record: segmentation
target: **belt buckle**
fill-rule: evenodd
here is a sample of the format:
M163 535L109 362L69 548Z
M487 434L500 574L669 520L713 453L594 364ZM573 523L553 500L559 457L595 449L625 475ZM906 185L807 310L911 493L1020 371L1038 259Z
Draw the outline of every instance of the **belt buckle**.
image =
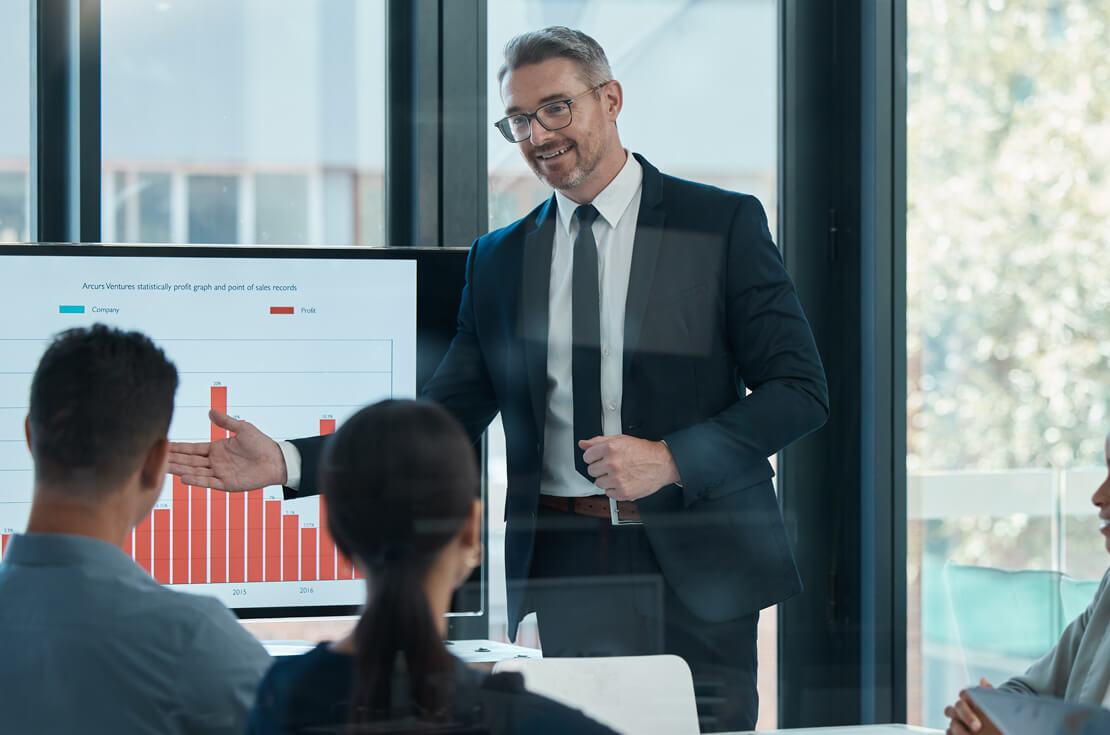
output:
M610 510L610 518L612 526L627 526L642 525L644 521L630 520L623 520L619 519L618 502L615 498L608 498Z

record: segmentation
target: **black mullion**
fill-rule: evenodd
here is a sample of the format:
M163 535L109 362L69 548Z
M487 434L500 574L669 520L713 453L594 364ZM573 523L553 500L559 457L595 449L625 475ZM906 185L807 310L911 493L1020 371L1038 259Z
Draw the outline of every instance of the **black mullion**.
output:
M79 236L81 242L99 242L101 238L101 192L102 146L101 111L101 0L80 0L80 13L78 25L79 42L79 95L78 118L80 147L77 165L79 169Z

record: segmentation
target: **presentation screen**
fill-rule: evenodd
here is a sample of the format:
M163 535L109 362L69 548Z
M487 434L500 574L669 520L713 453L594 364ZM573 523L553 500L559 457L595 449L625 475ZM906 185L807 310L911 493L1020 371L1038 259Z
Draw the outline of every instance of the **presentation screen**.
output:
M362 406L387 398L413 398L450 340L462 270L426 261L451 255L401 250L278 250L55 246L40 249L33 247L0 250L0 420L0 542L26 527L32 490L32 466L23 431L32 374L50 338L65 329L99 322L149 335L176 365L180 380L169 438L178 442L225 439L225 431L208 421L212 407L251 422L276 439L328 434ZM343 614L365 600L365 584L356 568L338 551L328 529L319 496L284 501L280 486L235 493L185 485L169 476L152 512L127 539L122 549L156 580L177 590L214 595L244 616ZM457 273L460 281L443 289L420 279L421 266L430 272ZM481 594L458 597L456 613L480 613ZM436 306L419 308L421 284ZM418 326L418 310L431 325Z

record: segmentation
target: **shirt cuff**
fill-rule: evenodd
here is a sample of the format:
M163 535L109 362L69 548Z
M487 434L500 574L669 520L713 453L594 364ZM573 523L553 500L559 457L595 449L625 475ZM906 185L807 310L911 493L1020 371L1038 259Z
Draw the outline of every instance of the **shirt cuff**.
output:
M287 479L285 486L295 490L299 490L301 479L301 472L302 466L301 457L298 449L291 443L287 441L279 441L278 445L282 453L286 467L287 475Z
M682 488L684 487L683 483L681 481L674 483L677 487ZM660 440L660 444L661 443L666 447L667 447L669 452L669 446L665 440ZM673 454L672 457L672 462L674 461L673 458Z

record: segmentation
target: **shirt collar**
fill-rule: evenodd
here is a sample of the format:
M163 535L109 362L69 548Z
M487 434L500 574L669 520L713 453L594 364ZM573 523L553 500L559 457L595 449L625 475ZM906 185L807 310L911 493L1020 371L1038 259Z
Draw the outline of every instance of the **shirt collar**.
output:
M626 163L614 179L595 198L591 203L596 207L601 217L608 223L611 228L615 228L626 211L642 184L643 174L642 167L633 154L626 152ZM555 193L559 220L565 232L569 235L574 213L579 205L557 189Z
M4 558L5 562L27 566L51 567L66 566L94 566L104 570L117 570L121 573L132 573L140 570L139 566L118 547L105 541L85 536L51 533L31 533L15 535L11 538Z

